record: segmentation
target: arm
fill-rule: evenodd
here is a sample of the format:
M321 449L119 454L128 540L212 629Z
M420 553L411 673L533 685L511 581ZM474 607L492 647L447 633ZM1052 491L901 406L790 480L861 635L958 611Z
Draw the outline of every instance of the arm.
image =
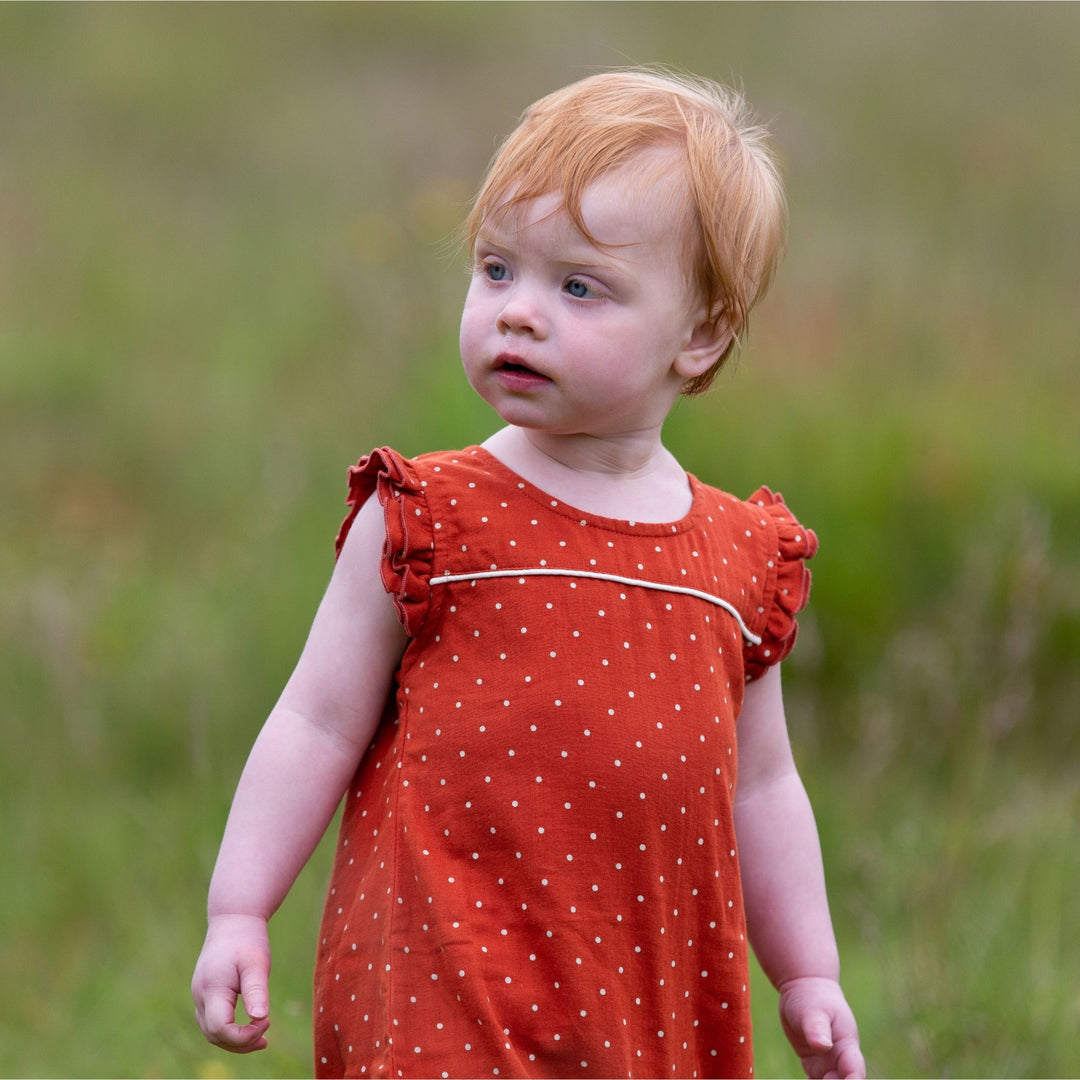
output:
M228 1050L247 1052L265 1047L269 1011L268 980L270 960L267 924L323 835L377 727L406 638L378 575L384 532L381 507L374 497L361 508L347 539L297 666L257 739L242 774L231 809L209 891L207 936L191 984L199 1024L208 1040ZM241 1027L234 1017L238 994L252 1022Z
M839 960L828 907L819 841L811 806L793 760L784 716L779 664L747 687L738 727L739 769L734 812L749 934L756 955L765 973L780 992L780 1013L784 1029L809 1076L860 1077L866 1075L855 1020L839 986Z

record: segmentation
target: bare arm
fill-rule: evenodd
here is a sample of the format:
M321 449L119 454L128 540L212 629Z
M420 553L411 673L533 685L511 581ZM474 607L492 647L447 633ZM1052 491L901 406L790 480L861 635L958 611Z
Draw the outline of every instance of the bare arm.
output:
M270 958L266 926L321 838L378 724L406 638L378 575L384 532L381 506L372 498L357 515L299 661L254 745L236 791L209 891L207 937L191 984L199 1023L209 1041L240 1053L263 1048L269 1012L268 981ZM242 1026L235 1022L235 1003L240 994L252 1023Z
M783 706L779 665L748 686L738 727L739 767L735 814L749 935L760 965L781 994L780 1007L783 1026L809 1077L866 1075L854 1018L839 987L839 960L828 907L819 840L810 803L792 757Z

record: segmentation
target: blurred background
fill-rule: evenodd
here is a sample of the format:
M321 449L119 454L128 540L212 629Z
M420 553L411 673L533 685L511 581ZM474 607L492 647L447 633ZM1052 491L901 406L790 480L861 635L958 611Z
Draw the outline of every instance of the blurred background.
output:
M877 1076L1055 1076L1080 1074L1080 843L1080 351L1076 320L1080 265L1080 5L465 4L343 5L0 5L0 455L0 1074L7 1076L253 1077L310 1075L310 976L330 847L324 843L274 922L273 1048L251 1060L228 1057L204 1044L193 1022L188 984L203 932L205 891L229 801L249 746L295 661L330 570L347 465L379 443L410 454L482 441L497 418L468 392L456 355L457 319L467 277L452 235L497 140L535 97L595 70L654 61L739 83L773 130L791 193L790 254L742 352L708 396L676 407L667 442L694 474L744 496L766 481L820 534L813 601L785 677L793 741L820 823L845 978ZM775 1019L775 992L755 973L758 1075L798 1073Z

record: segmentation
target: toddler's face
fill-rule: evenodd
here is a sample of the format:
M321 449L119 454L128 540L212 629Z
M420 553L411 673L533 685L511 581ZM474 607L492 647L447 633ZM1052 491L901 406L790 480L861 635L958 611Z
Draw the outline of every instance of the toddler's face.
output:
M602 246L593 245L567 218L560 195L541 196L503 213L489 214L478 236L459 338L463 363L471 385L510 424L554 434L588 434L601 437L645 430L661 425L691 370L688 352L697 341L704 312L688 284L680 243L681 230L662 188L639 189L622 170L605 175L586 190L581 205L585 225Z

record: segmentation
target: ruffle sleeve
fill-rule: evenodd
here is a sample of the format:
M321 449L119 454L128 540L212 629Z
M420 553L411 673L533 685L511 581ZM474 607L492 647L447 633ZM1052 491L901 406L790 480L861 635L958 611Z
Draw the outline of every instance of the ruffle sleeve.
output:
M416 635L427 613L430 599L430 578L433 556L433 535L430 516L422 487L409 461L387 446L375 449L348 470L348 492L346 500L349 510L341 525L335 543L335 551L338 556L359 510L374 492L384 510L385 528L381 574L384 587L391 595L401 623L410 637Z
M796 641L798 626L795 616L806 606L810 595L811 573L804 563L814 556L818 548L817 535L811 530L803 527L787 507L781 495L762 486L746 501L749 505L762 511L771 527L768 531L773 551L767 552L767 574L761 605L763 624L757 631L762 639L760 644L747 644L744 651L746 681L761 677L769 667L781 661L789 655Z

